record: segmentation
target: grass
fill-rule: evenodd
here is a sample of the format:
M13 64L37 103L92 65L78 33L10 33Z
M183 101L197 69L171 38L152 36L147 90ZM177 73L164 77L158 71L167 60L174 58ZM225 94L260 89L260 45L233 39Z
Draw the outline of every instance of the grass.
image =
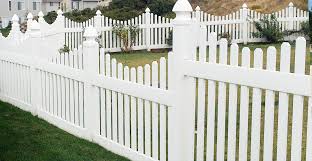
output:
M169 50L162 50L160 51L154 52L140 51L136 51L129 53L113 53L112 52L111 57L116 59L118 63L121 63L126 66L133 67L143 66L146 64L152 64L153 61L159 61L160 58L163 57L167 58ZM260 48L263 50L264 56L263 54L264 64L264 69L266 65L266 51L269 46L273 46L276 48L277 52L277 70L279 70L280 61L280 57L281 43L270 44L260 43L255 43L253 44L243 45L239 45L240 51L241 51L243 47L249 47L251 51L251 66L253 63L253 52L256 48ZM295 59L295 44L291 44L292 48L291 49L291 72L295 71L294 70L294 63L293 63ZM310 54L307 54L306 61L306 74L309 74L310 59ZM309 53L308 48L307 49L307 53ZM241 60L241 57L238 59ZM239 61L240 65L241 61ZM228 60L229 62L229 57Z
M0 102L0 161L127 161L127 159L116 155L111 152L106 150L100 146L78 138L63 131L49 124L45 121L33 116L29 113L23 111L6 103Z

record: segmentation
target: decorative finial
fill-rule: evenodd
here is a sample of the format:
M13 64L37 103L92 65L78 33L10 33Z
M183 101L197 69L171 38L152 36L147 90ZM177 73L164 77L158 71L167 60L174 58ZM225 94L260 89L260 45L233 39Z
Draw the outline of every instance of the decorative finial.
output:
M294 5L291 1L289 4L289 7L293 7Z
M14 22L18 22L19 20L19 18L15 13L13 17L12 18L13 23Z
M38 14L39 17L43 17L44 15L42 11L41 10Z
M145 11L146 12L150 12L150 9L147 7Z
M29 12L27 16L28 21L29 20L34 18L33 17L32 13Z
M178 0L175 4L172 11L176 13L179 12L192 12L193 10L191 5L188 0Z
M245 2L242 7L245 8L247 8L247 4Z
M58 15L62 15L63 13L61 9L60 8L57 12Z
M200 11L200 7L198 5L195 10L198 11Z
M100 16L102 14L100 10L97 10L96 13L97 16Z

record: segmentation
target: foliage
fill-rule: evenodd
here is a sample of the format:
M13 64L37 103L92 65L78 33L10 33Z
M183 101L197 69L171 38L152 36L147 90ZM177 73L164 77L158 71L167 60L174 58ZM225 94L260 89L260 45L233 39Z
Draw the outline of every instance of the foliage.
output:
M280 30L278 22L276 17L272 14L271 16L265 16L258 21L254 21L255 26L258 31L259 32L256 32L252 33L253 36L258 37L263 37L269 42L277 42L283 39L283 32Z
M231 43L232 39L232 37L230 33L229 32L225 32L223 33L222 33L218 35L218 39L222 39L223 38L227 40L229 44Z
M148 4L148 6L152 12L158 15L164 16L165 15L172 12L172 9L175 3L175 1L171 0L152 0L150 4Z
M8 36L10 32L12 27L12 23L10 22L6 28L0 29L0 31L2 34L2 36L7 37Z
M169 32L169 35L167 39L166 40L167 44L170 46L174 45L173 44L173 32L171 29Z
M126 25L120 24L115 24L113 27L113 33L115 33L121 40L123 44L123 47L122 45L121 50L127 52L131 51L137 35L138 35L139 31L140 30L138 26L132 25L124 26Z
M58 50L60 54L65 53L69 53L70 51L69 47L66 45L63 46L63 47Z
M64 16L74 21L79 22L83 22L87 20L88 20L96 15L96 10L88 8L81 10L76 10L78 9L73 10L70 12L68 12L64 13Z
M58 15L57 14L55 11L50 11L52 12L49 12L43 17L48 24L52 24L54 22Z

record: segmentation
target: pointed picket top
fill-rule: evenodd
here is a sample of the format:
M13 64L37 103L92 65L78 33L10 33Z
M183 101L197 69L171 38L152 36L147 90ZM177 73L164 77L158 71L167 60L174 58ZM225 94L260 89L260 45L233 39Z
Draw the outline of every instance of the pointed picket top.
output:
M97 16L100 16L102 14L100 10L97 10L96 13Z
M12 22L18 22L19 20L19 18L15 13L12 18Z
M192 12L193 10L191 5L188 0L178 0L175 4L172 11L176 13L179 12Z
M150 12L150 9L147 7L145 11L146 12Z
M199 6L197 6L195 10L198 11L200 11L201 10Z
M242 6L242 8L247 8L248 7L246 3L245 2Z
M57 12L58 15L62 15L63 13L63 12L60 8Z
M294 5L291 1L289 4L289 7L293 7Z
M42 11L41 10L38 14L39 17L43 17L44 15Z
M33 17L32 13L29 12L27 16L28 21L29 20L34 18Z

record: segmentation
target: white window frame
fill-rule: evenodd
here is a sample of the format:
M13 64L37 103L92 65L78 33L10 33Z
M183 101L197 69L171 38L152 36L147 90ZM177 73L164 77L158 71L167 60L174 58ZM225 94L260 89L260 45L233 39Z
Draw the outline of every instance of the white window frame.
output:
M25 10L25 0L18 0L17 3L17 10Z

